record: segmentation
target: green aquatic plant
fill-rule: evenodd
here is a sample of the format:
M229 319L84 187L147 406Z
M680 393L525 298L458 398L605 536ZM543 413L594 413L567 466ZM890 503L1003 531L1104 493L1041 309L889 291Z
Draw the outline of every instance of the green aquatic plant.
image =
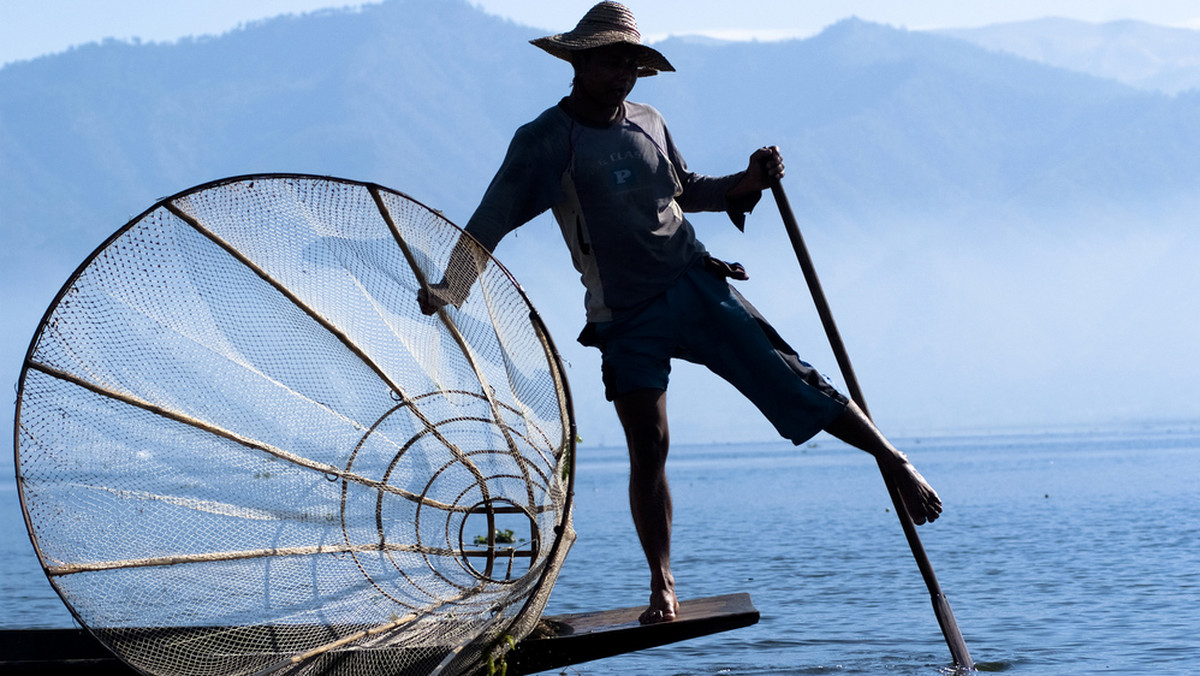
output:
M514 532L510 529L501 530L497 528L494 532L494 541L499 544L513 544L517 542ZM483 535L477 535L474 540L474 544L479 545L488 545L488 537Z

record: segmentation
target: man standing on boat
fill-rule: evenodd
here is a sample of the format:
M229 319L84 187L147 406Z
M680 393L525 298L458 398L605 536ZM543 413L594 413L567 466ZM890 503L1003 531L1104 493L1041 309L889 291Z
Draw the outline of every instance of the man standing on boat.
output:
M742 267L712 259L683 215L687 211L726 211L739 229L764 190L784 175L784 165L777 147L755 150L745 171L717 178L689 172L657 110L626 100L638 77L675 70L660 52L642 43L631 11L616 2L601 2L588 11L572 31L533 40L533 44L573 65L575 76L570 94L517 131L502 164L465 230L491 252L505 234L551 208L586 288L587 325L579 341L602 350L602 371L608 400L613 401L626 435L631 464L629 489L632 517L651 571L651 595L642 623L674 620L679 608L670 567L671 502L665 469L669 443L665 396L672 357L704 364L751 400L784 437L799 445L822 430L874 456L900 490L914 523L936 520L941 511L941 499L905 457L887 441L856 404L837 391L796 354L725 278L747 279ZM455 247L444 280L419 293L422 310L430 315L442 304L461 302L474 280L467 247Z

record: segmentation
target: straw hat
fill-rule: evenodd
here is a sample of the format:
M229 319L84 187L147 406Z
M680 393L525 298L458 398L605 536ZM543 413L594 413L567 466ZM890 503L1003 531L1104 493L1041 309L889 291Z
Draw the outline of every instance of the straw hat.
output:
M632 11L617 2L605 1L597 4L586 13L574 29L568 32L540 38L529 41L534 45L561 59L572 61L570 53L613 44L629 44L638 47L639 76L653 75L660 71L674 71L675 69L663 55L656 50L643 44Z

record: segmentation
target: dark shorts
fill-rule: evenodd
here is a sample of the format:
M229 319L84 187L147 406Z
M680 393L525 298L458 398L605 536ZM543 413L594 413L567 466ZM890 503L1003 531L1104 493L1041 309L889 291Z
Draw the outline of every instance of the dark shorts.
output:
M819 432L843 411L849 401L796 354L750 303L723 279L697 265L645 307L621 319L589 325L587 344L593 344L602 350L602 367L607 399L611 400L639 389L667 389L672 357L703 365L733 385L762 412L782 436L799 445Z

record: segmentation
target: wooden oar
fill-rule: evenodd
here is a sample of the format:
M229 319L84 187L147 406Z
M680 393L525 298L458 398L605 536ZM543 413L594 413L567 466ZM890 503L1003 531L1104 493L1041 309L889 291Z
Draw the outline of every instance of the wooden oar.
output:
M852 399L870 419L870 414L817 276L814 266L781 183L777 179L772 186L772 191L829 341ZM896 512L915 559L930 593L935 614L949 648L956 667L961 670L973 670L974 666L950 606L941 589L899 490L879 461L881 471Z

